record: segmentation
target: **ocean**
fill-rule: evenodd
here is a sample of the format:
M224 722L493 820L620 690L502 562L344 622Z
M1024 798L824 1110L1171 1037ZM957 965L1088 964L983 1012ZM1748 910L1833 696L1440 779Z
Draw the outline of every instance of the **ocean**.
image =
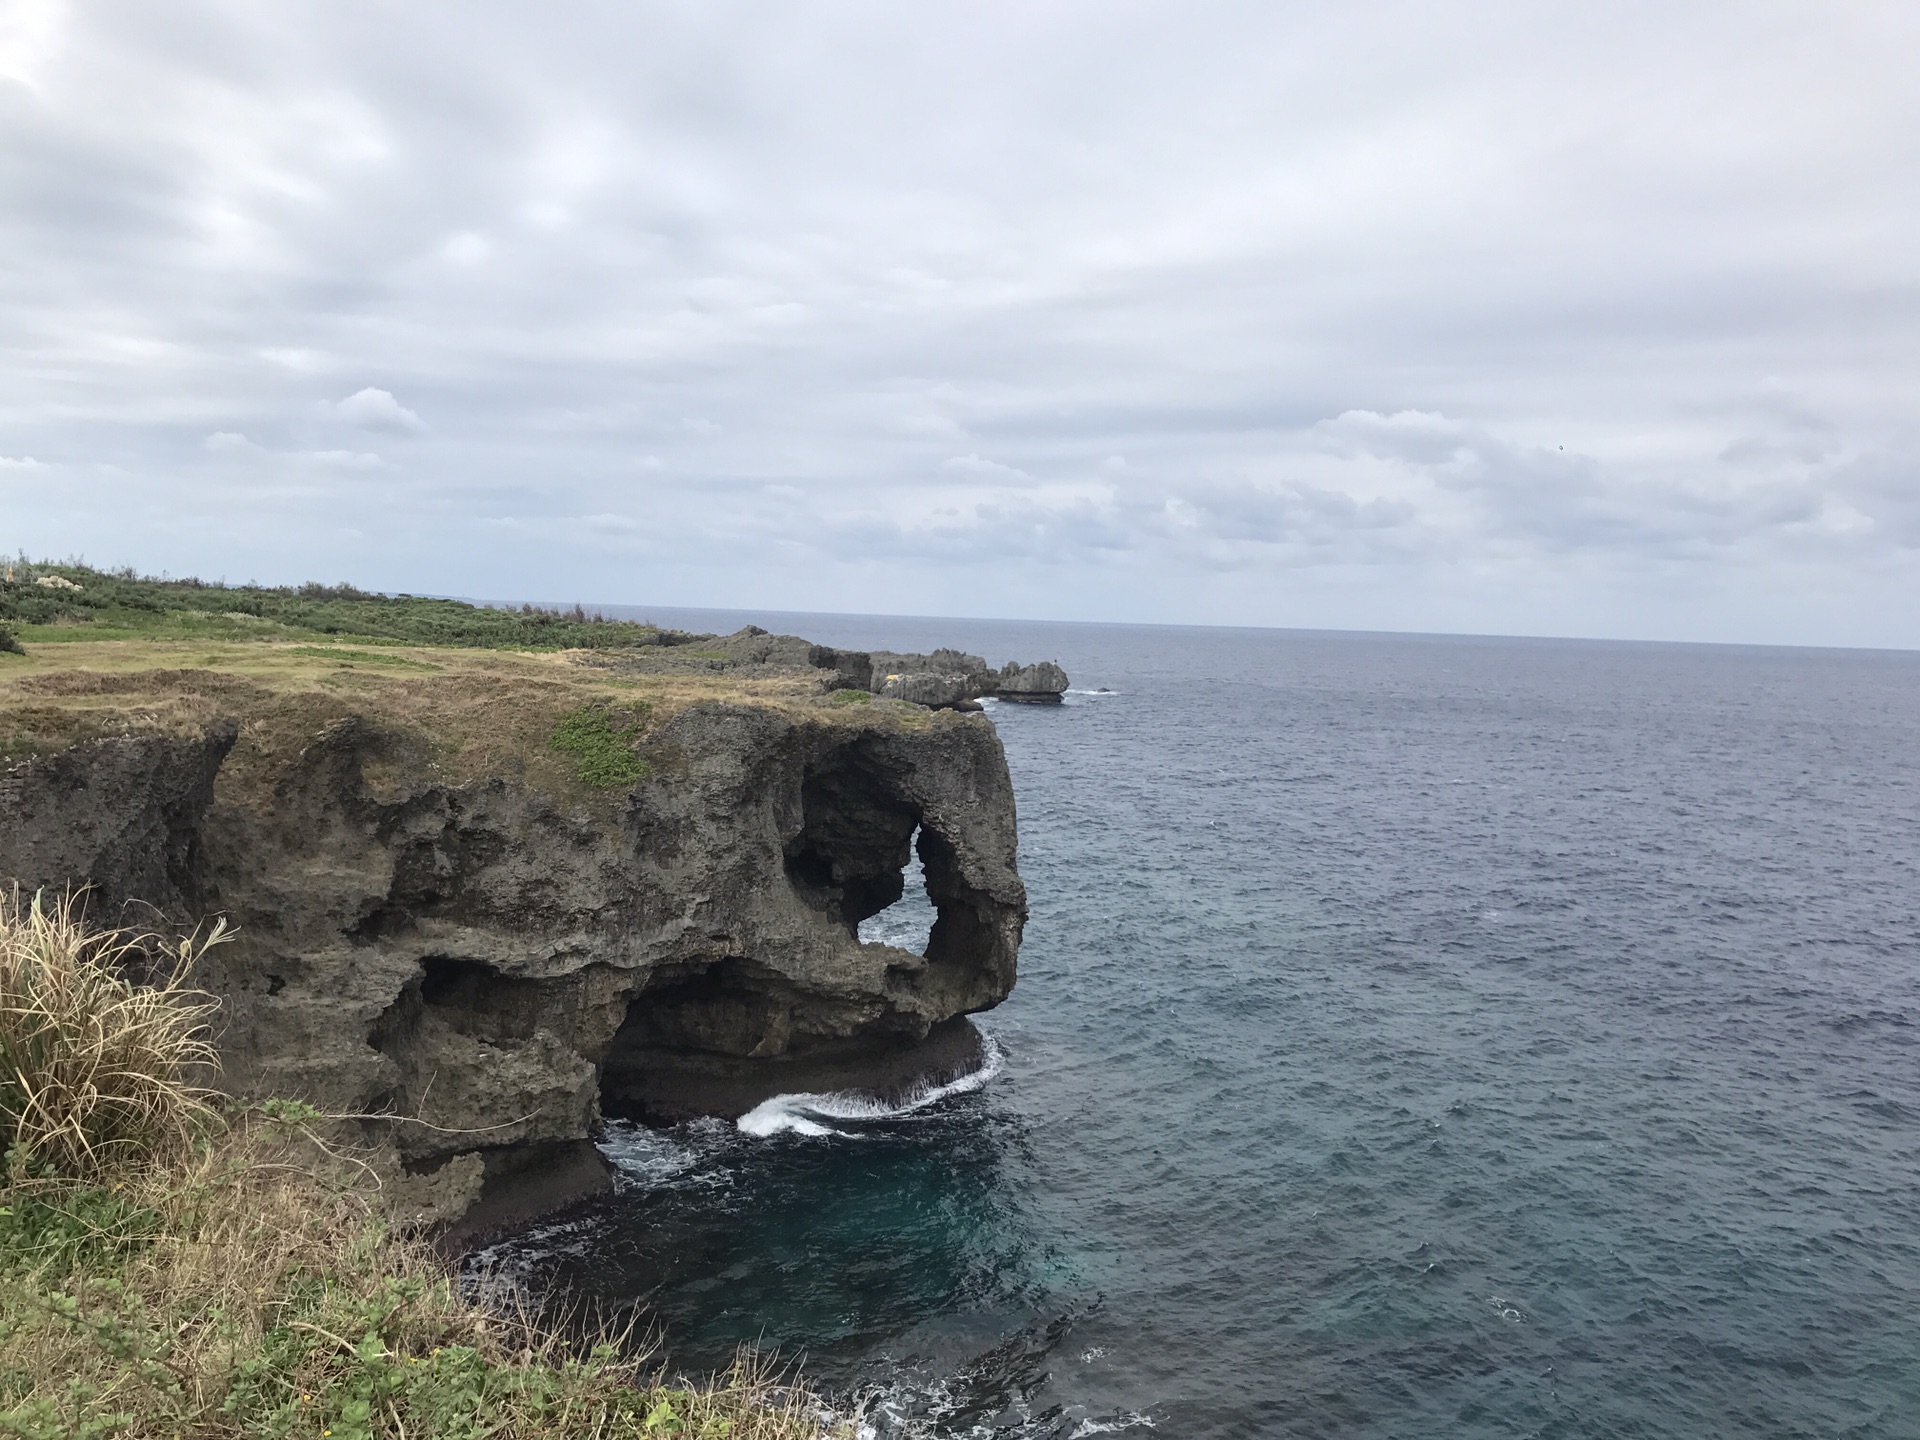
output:
M621 1192L597 1209L493 1251L488 1264L657 1326L667 1362L690 1373L723 1364L742 1342L776 1350L834 1395L862 1402L878 1436L919 1425L944 1436L1653 1437L1920 1436L1920 654L654 610L653 620L713 631L751 622L836 645L901 649L954 645L1001 660L1059 659L1076 687L1060 708L994 707L1018 795L1021 859L1032 911L1013 997L979 1020L994 1046L991 1074L902 1113L774 1106L754 1123L609 1132ZM871 927L911 944L931 915L916 887Z

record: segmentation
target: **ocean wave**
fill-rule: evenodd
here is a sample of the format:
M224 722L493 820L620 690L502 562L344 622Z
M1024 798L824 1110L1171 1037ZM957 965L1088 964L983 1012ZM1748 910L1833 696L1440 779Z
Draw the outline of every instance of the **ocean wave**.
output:
M1001 1073L1005 1065L1004 1052L991 1036L983 1036L985 1057L980 1068L944 1084L917 1087L891 1103L853 1092L798 1092L775 1095L736 1120L738 1131L762 1140L785 1132L807 1137L855 1138L856 1133L834 1128L830 1122L877 1122L899 1118L953 1096L977 1091Z

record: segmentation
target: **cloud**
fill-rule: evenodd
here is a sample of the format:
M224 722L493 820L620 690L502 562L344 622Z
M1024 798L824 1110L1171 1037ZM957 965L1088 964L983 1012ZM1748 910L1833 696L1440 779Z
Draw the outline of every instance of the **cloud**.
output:
M332 469L351 471L365 471L386 468L386 461L377 453L359 452L342 449L320 450L296 452L290 458L306 464Z
M985 458L976 453L946 458L940 467L945 471L1002 482L1030 482L1032 477L1018 468Z
M1766 636L1919 644L1920 304L1911 258L1919 244L1920 35L1869 6L1770 16L1721 0L1632 22L1566 7L1216 4L1191 13L1097 3L807 7L750 27L702 6L587 6L563 28L502 0L398 8L292 0L261 17L206 0L171 6L44 6L1 62L0 248L36 285L0 294L0 452L62 457L9 490L6 543L181 571L245 567L285 579L348 574L394 588L668 603L698 597L826 609L938 604L1060 615L1678 634ZM1651 573L1678 578L1658 613L1625 604Z
M334 410L341 418L363 429L405 435L424 433L427 428L418 415L398 402L389 391L367 386L338 403Z

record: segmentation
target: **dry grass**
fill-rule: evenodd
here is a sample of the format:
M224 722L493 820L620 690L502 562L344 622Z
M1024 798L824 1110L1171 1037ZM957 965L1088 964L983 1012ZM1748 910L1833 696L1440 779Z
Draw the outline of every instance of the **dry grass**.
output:
M701 1385L672 1384L618 1341L578 1344L468 1303L429 1246L388 1228L375 1194L319 1151L300 1126L257 1112L188 1162L132 1169L109 1188L15 1181L0 1212L0 1433L20 1436L311 1437L315 1440L438 1440L442 1437L720 1437L736 1440L800 1440L847 1433L810 1394L750 1360Z
M211 1093L188 1082L189 1075L211 1069L216 1059L204 1026L215 1007L210 998L186 988L186 977L199 953L225 938L218 924L204 940L187 940L167 949L129 931L88 931L72 897L23 899L17 886L0 894L0 1141L10 1167L90 1180L132 1163L183 1152L212 1117ZM131 977L144 972L149 983L135 985Z
M383 647L377 664L362 663L350 647L253 643L222 645L148 641L100 641L52 647L0 667L0 770L98 738L140 734L197 735L218 715L242 721L241 739L225 769L238 782L254 771L264 781L329 725L354 716L393 736L391 774L371 773L371 781L467 780L506 777L585 804L606 804L605 792L580 782L575 763L552 750L549 739L566 718L587 706L645 714L646 724L634 737L646 755L646 734L692 704L720 700L803 713L823 723L920 729L930 723L930 711L879 700L864 706L829 705L817 676L625 672L595 653L525 653L407 647ZM671 763L654 763L657 773L672 774Z
M176 984L159 984L135 1004L124 981L97 978L130 954L125 936L86 934L70 907L21 907L17 900L0 914L0 935L41 1015L52 992L98 999L103 1029L118 1024L142 1039L81 1046L117 1058L90 1071L110 1093L140 1096L124 1118L120 1101L47 1112L34 1164L9 1164L0 1194L0 1433L24 1440L195 1437L307 1437L320 1440L469 1440L485 1437L681 1437L685 1440L812 1440L851 1432L812 1396L751 1361L703 1385L670 1384L618 1336L580 1344L467 1302L427 1240L391 1229L368 1169L324 1147L310 1128L320 1117L303 1105L272 1102L205 1126L209 1113L187 1076L206 1056L197 1035L206 1004ZM76 1070L56 1086L34 1058L58 1053L43 1046L15 1052L21 1093L84 1092ZM53 1012L78 1023L79 1012L62 999ZM104 1131L88 1127L108 1112L119 1118Z

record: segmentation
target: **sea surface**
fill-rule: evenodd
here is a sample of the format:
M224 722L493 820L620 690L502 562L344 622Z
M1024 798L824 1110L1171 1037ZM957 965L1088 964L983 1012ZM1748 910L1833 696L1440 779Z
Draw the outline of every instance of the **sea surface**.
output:
M699 612L650 609L659 622L726 631L748 620L827 643L1062 661L1076 686L1060 708L994 707L1018 795L1022 871L1033 909L1012 999L980 1019L997 1052L991 1077L900 1114L788 1101L755 1123L609 1133L622 1191L601 1209L493 1253L507 1273L651 1318L674 1366L698 1372L750 1342L801 1359L814 1382L863 1403L879 1436L914 1422L950 1436L1649 1437L1920 1437L1920 654ZM912 890L873 930L914 944L930 914Z

